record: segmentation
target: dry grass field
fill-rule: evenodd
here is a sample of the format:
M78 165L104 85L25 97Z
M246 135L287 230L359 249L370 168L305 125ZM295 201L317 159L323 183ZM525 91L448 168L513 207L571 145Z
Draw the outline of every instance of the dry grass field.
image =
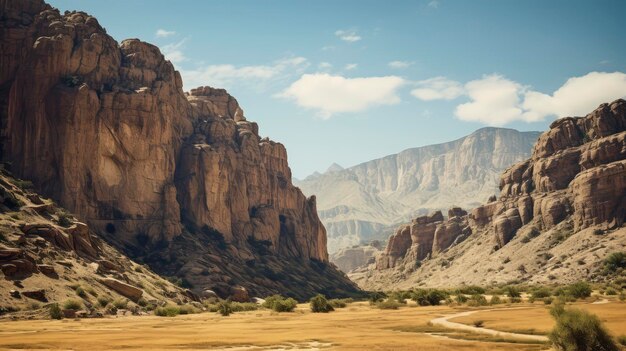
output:
M307 305L299 305L296 311L291 313L278 313L264 310L236 313L228 317L223 317L215 313L207 313L179 316L171 318L150 316L52 321L48 320L0 321L0 349L71 350L323 350L505 350L549 350L545 343L509 339L463 331L456 331L430 325L429 321L435 318L460 312L468 308L458 309L445 306L429 307L417 307L410 304L397 310L381 310L370 306L364 302L357 302L327 314L315 314L310 312ZM468 323L477 318L485 319L485 327L512 331L535 328L543 333L550 328L552 321L543 305L502 306L496 311L481 311L458 321ZM615 333L626 329L626 304L613 302L605 305L581 305L605 319L610 329Z

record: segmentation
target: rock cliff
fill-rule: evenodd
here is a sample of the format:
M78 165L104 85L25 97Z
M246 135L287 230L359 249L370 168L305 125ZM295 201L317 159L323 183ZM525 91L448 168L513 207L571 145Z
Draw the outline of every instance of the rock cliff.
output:
M446 221L439 212L431 216L418 217L411 225L402 226L391 236L384 252L378 256L375 264L352 276L363 286L369 288L385 286L392 280L399 286L409 286L416 283L445 286L465 284L485 284L518 280L534 282L557 281L566 282L584 278L598 279L604 257L612 251L620 250L626 243L626 145L626 101L620 99L609 104L603 104L585 117L568 117L557 120L539 138L529 159L516 164L504 171L500 178L500 197L474 209L468 214L458 209L451 210ZM576 262L575 268L571 267L571 262Z
M451 142L405 150L397 154L374 160L345 169L332 166L325 174L311 176L296 183L304 193L317 196L320 216L328 232L329 252L333 252L343 247L349 247L374 240L385 240L395 227L417 216L425 215L432 211L440 210L444 211L451 207L458 206L469 209L476 207L498 192L498 175L508 167L528 157L540 133L536 132L519 132L515 130L499 128L483 128L463 138Z
M259 136L257 123L247 121L237 101L224 90L204 87L183 93L181 76L155 46L136 39L125 40L120 44L110 37L96 19L83 12L60 13L40 0L17 1L0 0L1 16L0 110L2 158L16 175L32 181L36 189L57 201L131 256L150 264L161 272L187 279L198 291L209 287L227 296L232 285L242 285L254 294L287 293L302 297L324 290L354 291L354 286L328 263L325 230L317 215L315 197L307 198L292 184L285 146ZM282 281L282 271L293 269L319 273L303 284Z

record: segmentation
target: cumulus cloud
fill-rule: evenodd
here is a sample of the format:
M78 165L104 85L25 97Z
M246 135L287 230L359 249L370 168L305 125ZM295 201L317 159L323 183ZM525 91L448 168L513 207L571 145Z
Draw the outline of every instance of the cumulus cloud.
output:
M318 68L321 70L327 70L331 68L332 68L332 64L328 62L322 62L318 64Z
M175 43L172 43L162 46L161 50L164 56L173 63L180 63L187 60L187 58L184 54L182 50L184 46L186 39L180 41Z
M417 82L418 88L412 90L411 94L419 99L427 101L436 100L452 100L464 94L464 89L461 83L453 80L450 80L444 77L437 77Z
M294 100L296 104L302 107L318 110L321 117L327 119L337 113L354 112L360 112L374 106L395 104L401 101L396 92L405 82L402 78L394 76L352 78L322 73L305 74L280 94L277 96Z
M468 97L469 101L458 105L455 110L455 114L460 120L479 122L490 125L500 126L516 121L534 122L544 120L549 117L582 116L591 111L602 103L626 97L626 74L619 72L591 72L583 76L570 78L560 87L552 93L546 93L535 91L529 87L496 74L484 76L480 79L474 80L462 85L458 82L439 77L420 82L423 86L412 91L413 95L423 100L451 99L456 93L445 94L450 91L445 87L456 87L451 90L457 92L457 88L462 86L461 93Z
M355 30L337 30L335 33L336 36L342 40L348 42L354 42L359 41L363 38L359 36Z
M357 68L358 66L358 64L354 63L350 63L352 64L347 64L345 67L346 70L353 70Z
M174 35L177 33L174 31L170 31L163 29L158 29L155 34L157 38L166 38Z
M228 86L236 82L257 83L277 79L286 74L298 73L303 71L310 64L305 57L291 57L278 60L270 65L249 65L239 66L228 64L209 65L190 70L181 70L186 86L198 86L202 85L221 86Z
M388 66L395 69L402 69L407 68L413 64L413 62L403 61L392 61L388 63Z
M523 87L519 84L515 82L498 75L485 76L481 79L468 82L465 86L468 95L471 101L457 106L455 113L459 119L467 121L477 121L493 125L503 125L518 119L521 119L523 111L520 107L520 94Z

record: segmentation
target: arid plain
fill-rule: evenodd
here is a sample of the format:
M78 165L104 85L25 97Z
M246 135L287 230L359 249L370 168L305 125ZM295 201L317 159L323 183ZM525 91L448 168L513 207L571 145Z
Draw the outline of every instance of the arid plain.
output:
M394 310L381 310L371 306L366 302L356 302L328 314L311 313L308 304L301 304L293 313L277 313L266 310L243 312L224 317L214 313L205 313L167 318L152 316L139 316L96 319L17 321L4 321L0 323L0 350L102 350L107 349L142 350L372 350L550 350L548 343L520 338L447 328L430 323L434 319L475 310L470 316L449 319L450 321L471 325L478 319L484 321L482 328L515 333L529 333L532 328L536 336L546 334L554 324L544 303L527 303L503 305L478 309L445 306L418 307L410 300L407 306ZM614 335L623 334L626 329L626 303L615 300L600 300L595 303L591 301L573 303L571 307L585 309L598 315Z

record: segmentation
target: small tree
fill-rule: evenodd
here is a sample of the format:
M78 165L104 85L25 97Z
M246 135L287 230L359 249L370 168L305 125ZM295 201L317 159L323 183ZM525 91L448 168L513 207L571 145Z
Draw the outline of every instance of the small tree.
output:
M310 307L312 312L317 313L327 313L331 311L334 311L334 309L328 302L325 296L321 294L318 294L318 295L310 299Z
M233 312L231 302L228 300L223 300L218 303L218 312L223 316L228 316Z
M57 303L55 303L51 305L49 309L50 316L52 319L56 319L59 320L63 318L63 315L61 309Z
M567 289L567 292L572 296L576 298L585 298L590 296L592 291L592 290L591 286L587 283L582 281L571 284Z
M554 348L559 351L619 351L619 349L608 332L606 330L598 317L583 310L571 309L565 309L564 305L560 303L554 306L551 310L552 315L556 321L556 325L549 335L549 338L552 343Z

